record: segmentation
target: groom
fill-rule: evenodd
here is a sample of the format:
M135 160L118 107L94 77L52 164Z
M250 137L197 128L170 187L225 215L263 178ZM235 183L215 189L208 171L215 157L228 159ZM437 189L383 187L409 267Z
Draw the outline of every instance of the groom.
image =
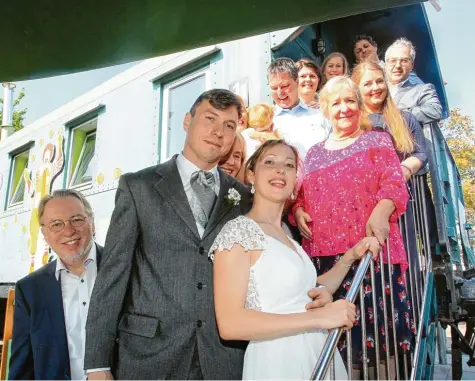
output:
M208 252L215 238L225 223L250 210L250 195L247 188L216 167L218 162L230 150L235 138L239 119L242 111L239 99L231 91L216 89L201 94L184 118L184 128L187 134L183 152L165 163L121 176L117 192L115 209L112 216L104 250L101 270L92 293L86 330L85 368L89 379L109 379L113 376L117 379L241 379L245 342L227 342L220 339L215 320L213 296L212 265L208 258ZM230 189L236 190L241 196L240 202L227 195Z

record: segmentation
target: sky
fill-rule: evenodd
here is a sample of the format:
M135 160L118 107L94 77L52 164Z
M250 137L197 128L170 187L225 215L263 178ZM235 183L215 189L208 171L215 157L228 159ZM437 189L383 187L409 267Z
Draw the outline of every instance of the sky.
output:
M447 83L446 90L450 108L460 108L463 114L470 115L475 121L475 103L473 99L473 91L475 87L475 77L471 74L473 69L469 69L475 61L475 51L474 47L475 33L473 26L475 11L475 0L437 0L442 9L439 13L429 3L425 3L443 77ZM25 87L26 95L20 106L28 110L24 121L26 125L66 103L135 64L130 63L102 69L38 80L20 82L16 83L18 90Z
M445 88L450 108L460 108L463 114L471 116L472 120L475 120L475 101L473 97L475 86L475 78L472 67L475 62L475 31L473 27L475 12L475 0L437 0L442 9L439 13L427 2L426 8L437 52L443 78L447 83Z

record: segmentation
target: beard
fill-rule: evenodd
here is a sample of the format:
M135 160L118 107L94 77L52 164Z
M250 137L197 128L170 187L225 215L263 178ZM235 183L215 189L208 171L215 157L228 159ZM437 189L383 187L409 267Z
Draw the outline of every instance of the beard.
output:
M64 263L76 266L83 263L89 254L90 251L92 247L93 241L92 237L76 254L71 255L66 258L65 259L61 258Z

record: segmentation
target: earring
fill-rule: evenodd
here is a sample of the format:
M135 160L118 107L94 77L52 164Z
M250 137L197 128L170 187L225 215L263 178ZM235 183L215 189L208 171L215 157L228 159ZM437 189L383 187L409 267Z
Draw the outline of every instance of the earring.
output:
M291 200L295 200L295 195L293 191L291 195Z
M255 192L255 188L253 182L251 185L251 194L254 194Z

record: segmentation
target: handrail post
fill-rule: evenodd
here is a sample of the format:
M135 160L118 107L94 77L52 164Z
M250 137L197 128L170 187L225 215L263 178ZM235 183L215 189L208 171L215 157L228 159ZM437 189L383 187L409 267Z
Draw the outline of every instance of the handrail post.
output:
M417 375L419 364L419 358L422 335L424 327L424 323L426 315L430 313L430 309L427 308L427 301L429 289L429 279L431 272L432 263L432 259L433 258L429 257L429 261L426 268L426 282L424 286L424 290L423 295L421 309L420 321L417 333L416 339L416 343L414 351L414 359L411 372L410 380L415 380Z
M311 380L323 380L328 370L331 360L333 357L339 339L343 331L342 327L331 331L328 336L325 343L317 363L311 376ZM355 274L350 288L345 298L352 303L354 303L361 284L372 260L372 254L368 250L360 263Z

